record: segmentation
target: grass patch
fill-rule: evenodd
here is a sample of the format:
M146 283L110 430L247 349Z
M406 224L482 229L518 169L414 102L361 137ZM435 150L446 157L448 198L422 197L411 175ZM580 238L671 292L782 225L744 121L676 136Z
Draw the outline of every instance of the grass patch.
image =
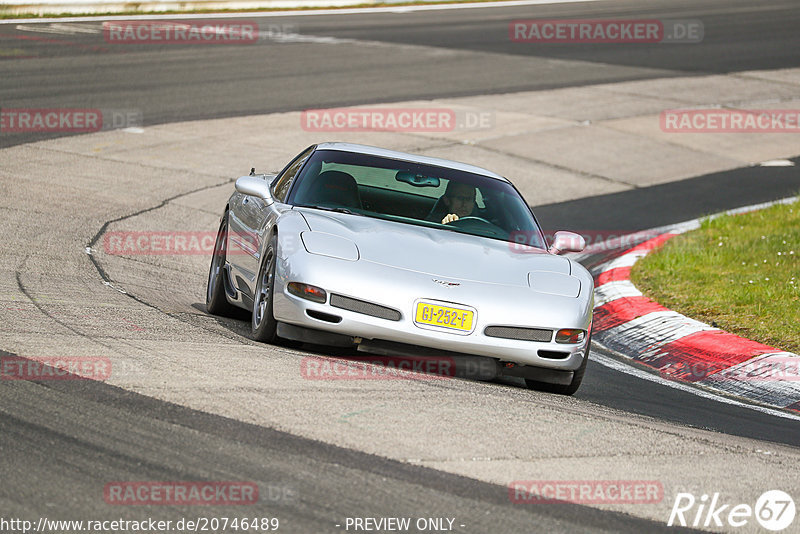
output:
M663 247L636 263L632 271L632 281L645 295L669 308L732 333L791 352L800 353L800 200L792 204L775 206L755 212L703 220L700 228L669 240Z

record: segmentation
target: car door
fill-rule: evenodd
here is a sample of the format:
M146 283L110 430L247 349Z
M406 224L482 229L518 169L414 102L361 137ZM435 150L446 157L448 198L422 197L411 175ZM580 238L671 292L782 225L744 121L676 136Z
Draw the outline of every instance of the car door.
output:
M236 207L232 211L230 223L229 248L237 258L231 262L232 278L241 292L251 299L255 289L255 283L261 260L261 255L277 218L283 211L291 208L284 202L293 181L305 162L314 150L312 146L295 158L277 178L273 175L264 175L264 178L271 181L271 191L275 200L265 200L257 197L242 195L236 201Z
M255 238L251 226L255 217L253 211L262 209L266 207L264 201L255 197L248 196L237 192L231 198L228 219L229 229L227 239L227 260L230 278L236 288L249 298L252 294L252 281L255 277L254 267L257 255L256 245L259 241Z

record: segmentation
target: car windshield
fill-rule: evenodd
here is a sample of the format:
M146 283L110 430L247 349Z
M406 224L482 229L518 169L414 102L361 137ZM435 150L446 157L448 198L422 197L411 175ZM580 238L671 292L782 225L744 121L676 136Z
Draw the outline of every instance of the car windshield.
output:
M317 150L305 165L287 200L290 204L369 217L524 244L539 248L546 248L543 236L528 206L513 186L502 180L455 169L349 152L330 150Z

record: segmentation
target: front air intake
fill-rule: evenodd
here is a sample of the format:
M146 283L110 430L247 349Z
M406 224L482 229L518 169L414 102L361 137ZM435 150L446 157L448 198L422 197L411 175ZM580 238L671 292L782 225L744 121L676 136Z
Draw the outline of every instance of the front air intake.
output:
M545 359L561 360L569 358L569 356L572 354L568 352L553 351L547 350L538 350L538 356Z
M399 321L401 318L401 313L397 310L365 301L339 295L333 293L330 298L330 305L334 307L358 313L392 321Z
M485 336L526 341L543 342L550 342L552 338L552 330L544 329L505 326L504 326L489 326L484 331Z
M342 318L338 316L322 312L315 310L307 310L306 313L309 317L322 321L333 323L337 323L341 322Z

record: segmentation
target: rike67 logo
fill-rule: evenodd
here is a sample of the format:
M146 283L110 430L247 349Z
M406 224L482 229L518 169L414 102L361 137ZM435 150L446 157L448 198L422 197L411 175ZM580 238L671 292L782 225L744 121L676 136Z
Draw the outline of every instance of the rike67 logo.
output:
M691 493L677 493L667 524L669 526L675 525L697 527L742 527L749 524L753 518L765 529L776 532L784 530L791 525L795 517L796 511L795 503L790 495L780 490L769 490L762 494L756 501L755 506L743 503L734 505L721 501L719 493L714 493L709 500L709 495L704 494L698 499Z

